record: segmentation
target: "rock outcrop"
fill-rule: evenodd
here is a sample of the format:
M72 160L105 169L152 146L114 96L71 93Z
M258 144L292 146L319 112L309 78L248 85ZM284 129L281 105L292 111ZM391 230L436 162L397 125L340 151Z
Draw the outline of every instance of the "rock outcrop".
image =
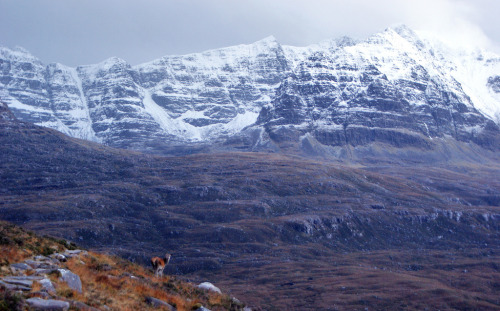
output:
M27 304L31 310L59 310L64 311L68 310L73 305L77 302L71 301L63 300L56 294L56 286L51 280L49 275L60 274L60 280L73 290L82 293L82 285L79 276L62 267L61 262L67 257L62 254L56 253L49 257L39 255L20 263L14 263L10 265L10 275L0 277L0 286L9 291L16 291L29 292L33 290L35 283L37 283L40 289L38 292L32 292L31 295L37 296L26 299ZM85 305L85 310L97 310Z
M35 297L34 297L26 300L26 301L29 306L31 310L41 311L45 310L56 311L65 311L69 310L70 305L68 302L64 301L49 299L43 299Z
M0 285L2 285L8 289L13 290L29 291L33 288L33 283L36 282L40 284L43 291L53 295L56 289L53 283L47 276L51 274L56 274L60 275L60 280L68 285L68 287L82 294L82 285L79 276L69 270L62 267L60 263L65 261L66 256L62 254L56 253L49 257L39 255L20 263L14 263L10 265L10 270L13 275L12 276L0 277ZM78 253L83 252L78 249Z
M266 131L271 139L276 142L300 141L302 147L307 152L316 151L314 144L332 147L350 146L355 147L369 145L376 142L399 148L408 147L427 150L435 147L434 139L476 143L484 147L496 150L500 145L498 125L481 113L476 107L460 82L449 73L452 65L444 61L436 61L433 50L422 42L415 33L405 27L394 30L390 29L356 45L335 47L328 52L316 52L306 57L278 89L275 99L261 111L258 122ZM490 79L490 84L495 85L494 79Z
M162 308L166 309L170 311L174 311L177 309L173 307L173 306L162 300L154 298L155 297L146 297L146 303L150 305L155 308Z

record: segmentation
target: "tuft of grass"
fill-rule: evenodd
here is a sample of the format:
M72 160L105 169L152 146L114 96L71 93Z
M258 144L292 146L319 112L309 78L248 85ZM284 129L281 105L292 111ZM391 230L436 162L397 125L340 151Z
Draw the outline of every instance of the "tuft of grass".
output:
M41 284L37 281L34 281L32 287L31 292L37 292L41 290L42 288Z
M58 296L66 298L73 298L75 295L75 291L69 288L58 288L57 291L56 290Z
M0 289L0 311L20 311L24 309L24 298L18 293L6 291L1 291Z
M55 253L55 250L53 248L46 246L44 246L41 251L41 253L43 256L47 256L51 255Z
M52 271L48 274L49 278L53 281L57 281L57 279L61 277L61 274L59 270L54 270Z

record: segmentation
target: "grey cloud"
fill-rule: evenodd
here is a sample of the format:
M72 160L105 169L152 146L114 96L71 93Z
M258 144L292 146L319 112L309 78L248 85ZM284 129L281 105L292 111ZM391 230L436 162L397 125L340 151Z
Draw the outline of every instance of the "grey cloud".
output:
M442 36L453 37L453 30L460 29L460 35L467 34L466 40L482 38L484 32L496 43L500 42L500 23L493 12L499 12L500 2L495 0L415 0L350 0L255 0L251 1L219 0L145 0L141 1L123 0L88 0L84 1L68 0L0 0L0 44L8 47L23 46L45 62L59 62L69 65L95 63L112 56L118 56L133 64L149 61L167 54L181 54L232 45L253 42L272 34L282 43L300 46L343 35L364 38L394 24L405 23L412 27L438 33Z

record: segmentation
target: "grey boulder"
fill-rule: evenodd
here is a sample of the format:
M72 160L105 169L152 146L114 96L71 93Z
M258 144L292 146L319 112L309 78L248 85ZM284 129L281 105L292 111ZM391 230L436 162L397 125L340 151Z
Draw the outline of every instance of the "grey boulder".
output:
M10 267L16 270L31 270L32 268L32 267L25 263L13 263L15 264L11 264Z
M78 293L82 293L82 284L80 279L79 276L68 270L64 269L60 269L58 270L61 274L61 279L65 282L66 282L69 287L74 290L80 292Z
M39 311L37 310L50 311L65 311L69 310L70 305L68 302L64 301L48 299L46 300L39 298L30 298L26 300L27 304L30 306L30 310L34 310Z
M152 297L146 297L146 303L156 308L165 307L169 310L171 311L175 311L177 309L175 308L166 302L162 300Z

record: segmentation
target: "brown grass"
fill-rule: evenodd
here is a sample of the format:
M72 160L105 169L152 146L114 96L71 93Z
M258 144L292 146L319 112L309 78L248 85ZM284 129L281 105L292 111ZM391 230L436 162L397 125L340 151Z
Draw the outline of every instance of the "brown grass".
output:
M133 264L120 258L96 253L89 251L88 255L70 259L66 264L69 269L80 276L84 290L80 296L73 292L73 298L77 298L83 302L94 307L101 307L105 305L115 310L146 310L150 308L145 302L146 297L153 297L165 301L174 306L180 311L185 310L191 310L198 303L207 306L214 306L221 307L215 310L228 310L232 304L229 296L212 293L207 294L191 284L176 279L170 276L165 276L160 279L153 276L152 272L138 265ZM64 291L63 296L68 293Z
M37 282L33 282L32 290L30 291L35 292L37 292L41 290L42 288L41 284Z
M0 266L5 266L13 263L20 262L35 255L49 255L55 252L64 251L68 245L65 240L58 240L54 238L48 237L43 238L36 235L34 233L13 225L6 222L0 221Z
M12 263L19 262L29 257L30 257L30 252L25 251L21 250L17 247L13 246L2 246L0 249L0 265L2 266L6 266Z
M113 310L153 310L153 308L146 304L146 297L153 297L167 302L181 311L186 310L191 310L199 304L206 306L216 307L212 310L232 310L229 296L212 293L206 293L190 283L179 280L172 276L154 277L152 271L118 257L92 252L87 253L70 259L61 265L81 277L83 292L79 293L68 287L66 283L60 280L60 275L57 271L48 276L56 288L56 296L63 299L79 301L93 307L100 308L107 306ZM16 262L20 262L32 256L51 253L55 251L63 251L71 245L65 241L44 237L38 237L32 233L4 222L0 222L1 243L0 262L1 274L8 274L7 265ZM35 281L31 292L36 292L41 289L41 285Z

